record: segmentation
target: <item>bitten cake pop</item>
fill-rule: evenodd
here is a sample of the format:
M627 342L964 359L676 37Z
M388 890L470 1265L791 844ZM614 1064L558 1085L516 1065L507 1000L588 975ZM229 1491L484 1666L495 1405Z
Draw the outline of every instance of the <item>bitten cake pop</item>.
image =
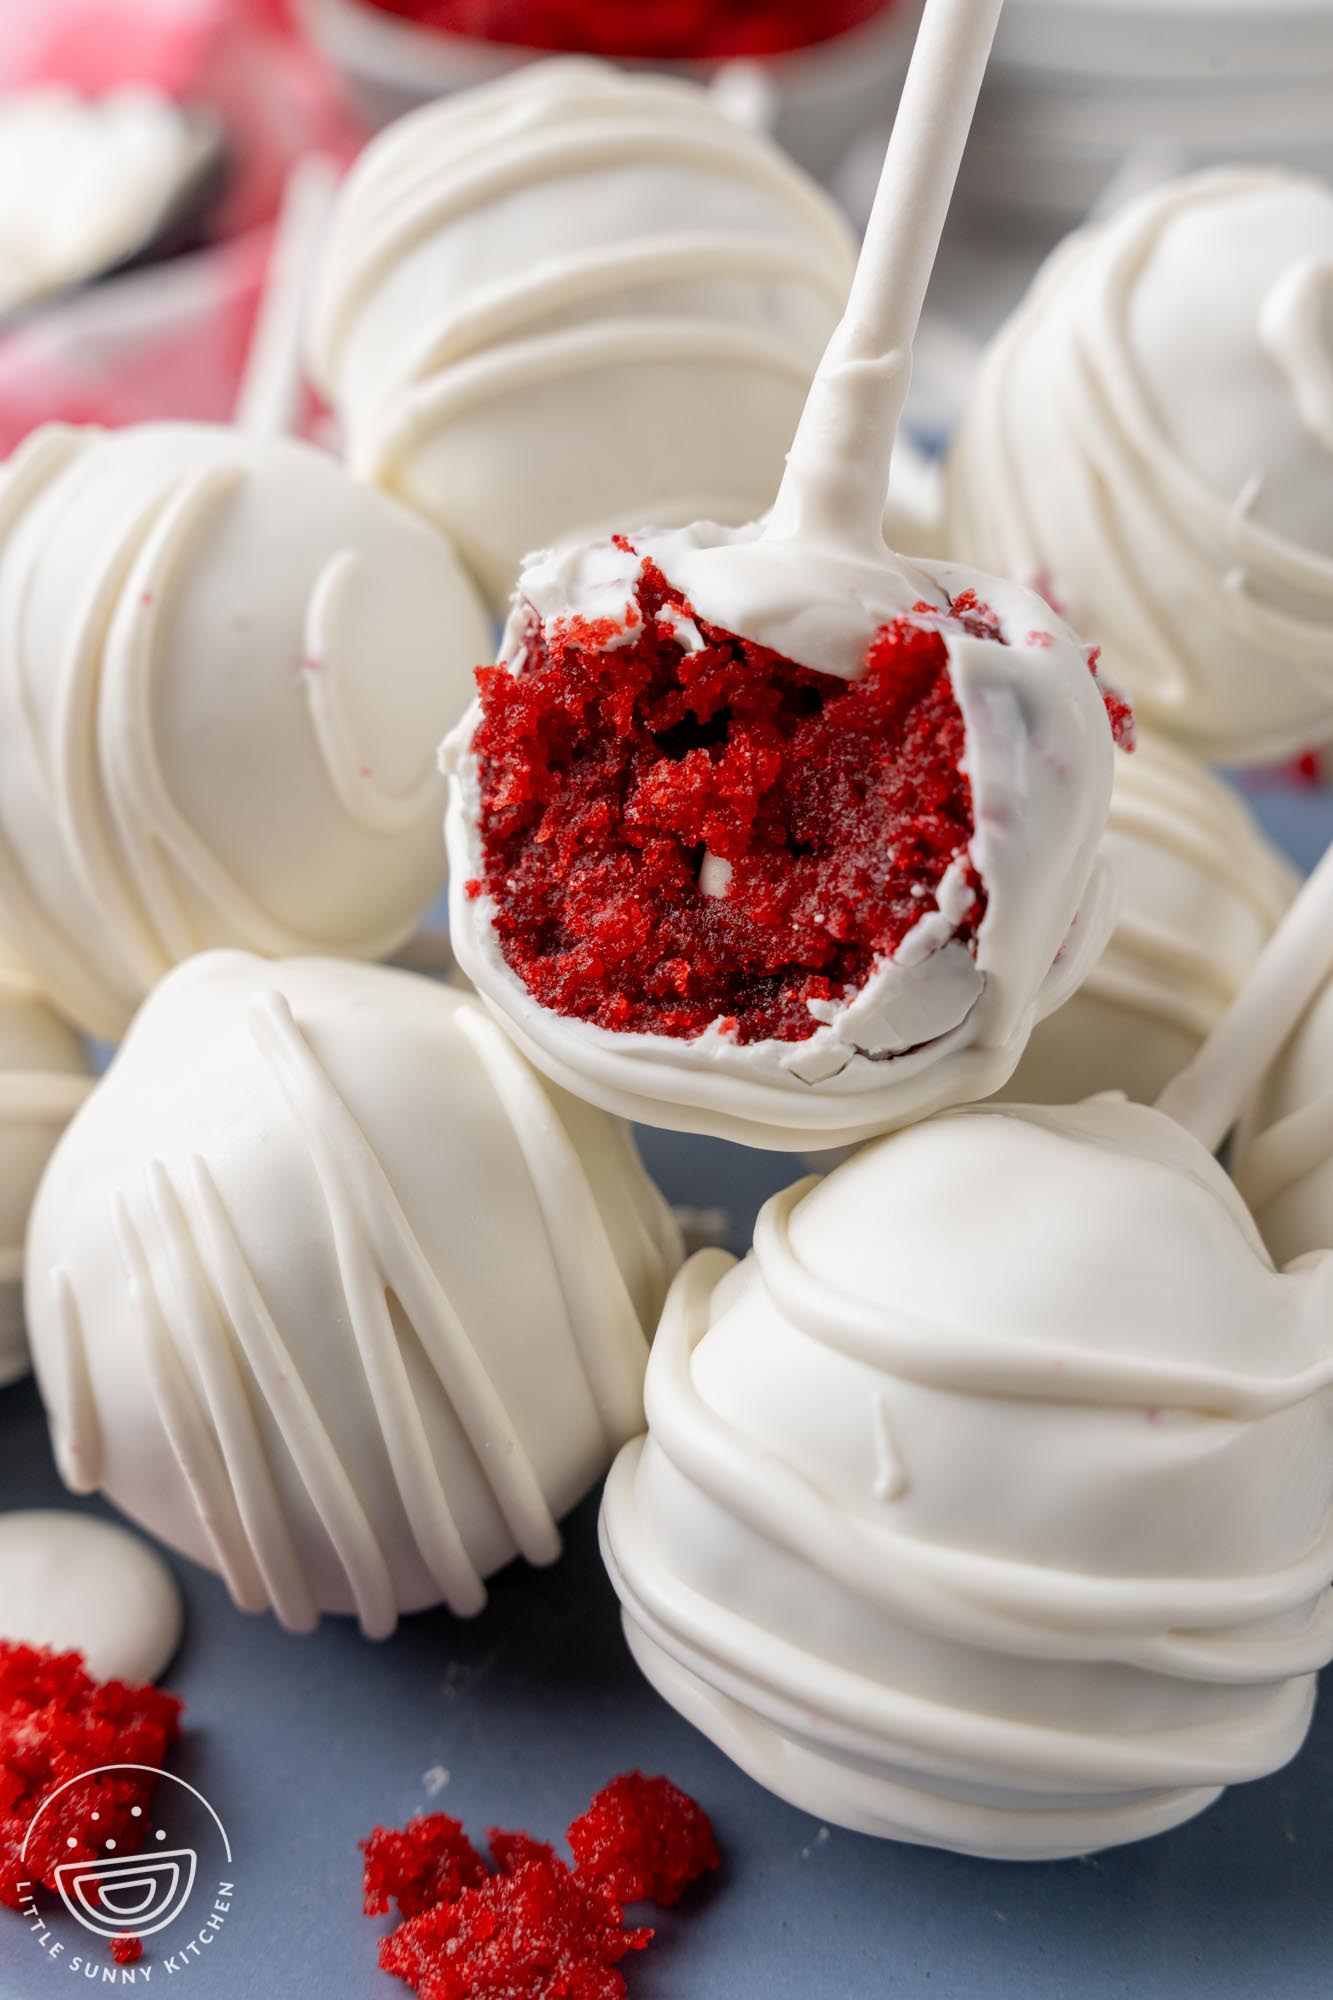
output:
M114 1039L148 988L176 961L205 946L235 944L272 954L317 949L374 957L407 937L439 888L438 820L442 791L431 748L465 702L469 669L487 650L485 618L446 543L307 445L187 423L106 432L51 426L34 433L0 476L0 922L59 1009L89 1031Z
M1004 1094L1017 1102L1062 1102L1117 1088L1140 1102L1150 1102L1190 1059L1237 993L1295 891L1298 877L1264 835L1243 800L1193 758L1161 737L1139 737L1133 757L1118 757L1104 850L1119 892L1115 927L1105 951L1072 998L1037 1027Z
M479 675L480 695L447 745L452 935L460 964L527 1053L559 1084L631 1118L783 1148L834 1146L999 1087L1012 1071L1035 1020L1070 992L1103 945L1107 915L1095 859L1108 805L1113 747L1107 712L1127 723L1066 626L1035 593L944 564L909 564L886 549L881 528L892 448L910 371L910 348L999 0L930 0L846 312L816 374L772 515L751 528L640 532L530 558L520 577L499 666Z
M27 1369L21 1294L24 1236L32 1197L55 1141L89 1089L87 1058L78 1037L45 1005L34 988L0 947L0 1387L22 1375Z
M237 1604L307 1630L322 1612L355 1613L369 1636L388 1634L399 1614L442 1602L464 1615L484 1604L483 1578L518 1553L542 1563L559 1554L558 1518L599 1478L617 1445L640 1426L645 1340L680 1254L673 1220L641 1169L626 1128L544 1086L473 1001L408 973L322 959L267 962L233 952L203 955L170 973L141 1010L119 1055L56 1152L33 1209L26 1295L34 1358L63 1475L76 1491L102 1490L140 1524L224 1577Z
M636 1658L658 1690L763 1784L824 1819L882 1835L1006 1858L1058 1858L1160 1832L1208 1806L1225 1785L1272 1771L1296 1753L1311 1718L1315 1672L1333 1657L1333 1253L1278 1272L1245 1205L1211 1154L1253 1072L1332 945L1333 865L1265 952L1245 993L1163 1099L1190 1121L1108 1095L1075 1106L960 1109L879 1140L820 1182L804 1181L767 1204L742 1265L713 1250L691 1259L673 1289L647 1372L648 1436L616 1461L603 1504L603 1546Z
M987 354L949 462L947 547L954 556L1043 582L1131 691L1139 720L1222 762L1255 763L1333 736L1333 190L1319 182L1274 171L1230 170L1202 174L1157 190L1075 236L1054 255Z
M590 61L545 63L407 117L374 141L349 176L334 223L312 320L312 371L341 418L353 467L434 519L452 536L497 609L503 608L524 552L568 535L607 532L625 522L745 521L769 502L812 371L845 299L854 259L848 228L827 198L767 140L731 125L701 89L660 78L626 77Z

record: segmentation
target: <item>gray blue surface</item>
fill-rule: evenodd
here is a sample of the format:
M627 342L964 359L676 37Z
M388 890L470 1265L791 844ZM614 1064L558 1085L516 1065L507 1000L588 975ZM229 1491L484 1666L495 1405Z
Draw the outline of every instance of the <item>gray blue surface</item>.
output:
M595 1548L595 1499L571 1518L563 1562L541 1574L516 1565L495 1581L490 1609L471 1625L435 1613L408 1620L391 1643L372 1647L342 1622L301 1640L233 1611L216 1579L178 1563L190 1615L184 1647L168 1681L188 1702L187 1730L171 1768L203 1789L226 1821L235 1851L236 1904L214 1952L188 1970L189 1991L217 2000L372 2000L406 1991L375 1970L376 1923L360 1917L358 1839L376 1823L394 1824L433 1804L462 1817L474 1833L500 1822L555 1838L603 1780L627 1766L668 1771L712 1812L727 1858L721 1879L660 1923L657 1944L628 1968L635 2000L1109 2000L1119 1995L1205 2000L1320 2000L1333 1989L1333 1700L1325 1698L1302 1757L1270 1781L1238 1789L1187 1829L1083 1863L1024 1866L981 1863L830 1831L758 1790L649 1692L629 1662ZM673 1200L727 1205L744 1234L759 1201L790 1175L780 1158L647 1133L644 1154ZM23 1386L0 1393L0 1508L67 1503L51 1466L36 1394ZM1333 796L1262 785L1253 802L1286 847L1307 867L1333 835ZM0 1911L0 2000L32 2000L90 1989L38 1955L20 1920ZM163 1975L148 1991L177 1990Z

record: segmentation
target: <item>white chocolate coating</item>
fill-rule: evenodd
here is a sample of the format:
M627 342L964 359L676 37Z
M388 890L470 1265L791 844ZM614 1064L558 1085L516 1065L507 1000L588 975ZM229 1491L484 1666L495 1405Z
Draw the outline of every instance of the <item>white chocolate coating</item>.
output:
M1233 1142L1232 1171L1274 1256L1285 1261L1315 1250L1333 1248L1333 980L1315 1000L1248 1105Z
M498 613L503 610L525 551L646 522L746 521L770 504L811 375L842 307L854 262L850 232L830 201L768 141L732 125L698 87L578 60L530 65L499 82L411 114L374 141L349 176L334 223L312 321L312 372L341 418L353 467L437 521L454 539Z
M408 936L443 880L437 824L442 793L430 751L468 698L471 668L491 650L484 613L444 542L309 446L212 427L162 423L113 433L48 426L29 437L0 474L0 923L62 1013L94 1033L113 1040L150 986L181 958L212 945L240 945L269 954L322 950L377 957Z
M0 1387L21 1377L28 1367L22 1305L23 1244L32 1198L56 1139L90 1089L86 1052L76 1034L47 1006L0 946Z
M446 825L451 874L451 935L460 965L524 1051L556 1083L611 1111L640 1121L788 1151L849 1144L936 1109L989 1095L1010 1076L1036 1020L1060 1004L1102 950L1112 916L1106 876L1096 860L1110 793L1113 748L1099 689L1071 632L1035 594L938 563L916 568L888 557L878 566L804 562L784 592L783 570L751 530L704 528L636 539L640 560L649 555L698 607L695 586L712 553L739 554L745 602L709 602L710 618L790 652L803 663L850 676L878 626L923 600L941 605L969 586L998 614L1007 645L979 640L943 623L953 685L963 714L976 829L970 852L990 897L975 951L956 939L960 912L950 910L950 876L941 881L938 902L855 995L820 1014L817 1031L803 1041L765 1040L742 1046L715 1026L692 1038L610 1031L538 1004L504 959L494 928L494 899L466 894L467 881L481 876L479 771L471 745L481 714L476 700L444 748L451 793ZM626 618L639 561L605 545L533 557L522 574L501 656L518 672L527 606L547 620L572 612Z
M24 1510L0 1514L0 1637L82 1654L88 1671L96 1679L139 1683L157 1679L178 1649L183 1620L180 1591L166 1563L142 1538L94 1516L70 1510Z
M1333 736L1333 189L1278 171L1223 170L1172 183L1076 235L1056 252L988 351L949 464L947 546L955 557L1015 575L1045 578L1084 637L1105 647L1108 670L1131 692L1140 721L1221 762L1260 762Z
M1244 801L1189 754L1161 738L1140 736L1133 755L1116 759L1111 805L1103 851L1119 892L1116 925L1104 952L1071 999L1038 1026L1003 1094L1016 1102L1060 1103L1118 1088L1138 1102L1151 1103L1193 1055L1238 991L1297 888L1297 875L1262 832Z
M823 1819L891 1837L1007 1858L1055 1858L1142 1837L1190 1818L1230 1783L1275 1770L1300 1747L1313 1706L1315 1673L1333 1654L1333 1360L1327 1339L1333 1259L1279 1275L1237 1193L1205 1149L1160 1113L1109 1096L1062 1109L986 1107L925 1122L868 1147L820 1183L804 1182L767 1204L745 1263L706 1251L684 1268L655 1341L645 1390L650 1432L616 1461L603 1504L603 1546L637 1659L661 1692L762 1783Z
M442 1602L464 1615L485 1603L484 1577L517 1554L548 1563L560 1552L556 1521L599 1477L617 1446L641 1425L645 1339L679 1255L678 1233L621 1126L545 1088L473 1001L408 973L325 960L266 961L218 952L178 967L147 1001L108 1074L59 1147L33 1208L26 1295L34 1358L64 1479L77 1491L100 1488L140 1524L224 1577L237 1604L303 1631L323 1612L355 1612L369 1637L389 1633L399 1614Z

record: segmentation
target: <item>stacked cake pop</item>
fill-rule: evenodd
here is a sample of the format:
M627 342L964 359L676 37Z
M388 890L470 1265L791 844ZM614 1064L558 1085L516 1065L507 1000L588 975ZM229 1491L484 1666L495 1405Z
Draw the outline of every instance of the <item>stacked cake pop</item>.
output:
M470 667L486 646L483 617L446 544L308 445L216 427L162 424L109 433L53 427L36 432L8 463L0 492L0 618L7 636L0 676L0 922L50 997L79 1026L113 1039L159 976L194 950L231 943L269 952L324 949L376 957L408 936L440 887L438 779L430 746L464 704Z
M1159 1112L1107 1096L1076 1107L959 1110L876 1142L818 1185L800 1184L767 1205L745 1263L702 1252L680 1278L655 1343L648 1379L649 1438L618 1460L604 1503L604 1548L637 1660L664 1694L762 1783L824 1819L878 1834L1011 1858L1053 1858L1136 1838L1190 1818L1229 1784L1285 1764L1304 1739L1317 1669L1333 1655L1333 1356L1328 1337L1333 1257L1285 1277L1275 1271L1242 1200L1203 1146Z
M1132 693L1139 720L1222 762L1257 763L1333 736L1333 331L1328 273L1333 252L1333 192L1322 183L1275 171L1220 170L1166 185L1069 239L1041 271L1026 300L990 346L949 462L947 543L956 556L1044 582Z
M29 1240L28 1325L64 1476L77 1491L104 1490L135 1520L224 1577L237 1604L306 1630L322 1611L354 1612L369 1636L385 1636L401 1613L439 1602L472 1614L485 1602L482 1578L518 1553L548 1563L560 1550L555 1522L603 1472L615 1447L639 1428L646 1341L680 1252L670 1215L640 1169L625 1127L544 1087L473 1002L408 973L310 958L273 963L220 952L184 964L156 987L106 1077L60 1145L37 1199Z
M338 206L313 317L313 373L343 421L351 464L447 530L497 608L507 601L523 553L561 536L653 520L668 526L708 513L731 522L747 520L770 501L807 384L842 305L854 260L845 223L817 188L764 139L733 126L699 89L661 79L623 76L592 62L540 63L490 87L423 108L373 143L351 175Z

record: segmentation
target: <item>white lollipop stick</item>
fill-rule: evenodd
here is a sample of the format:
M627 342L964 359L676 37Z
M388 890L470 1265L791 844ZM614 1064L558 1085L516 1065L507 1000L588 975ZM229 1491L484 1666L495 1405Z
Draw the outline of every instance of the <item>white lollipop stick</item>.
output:
M1236 1120L1242 1106L1333 970L1333 851L1330 847L1271 937L1244 986L1191 1062L1170 1082L1157 1101L1157 1107L1195 1135L1210 1150L1215 1150Z
M813 542L883 556L882 517L894 444L911 377L911 351L1002 6L1002 0L927 0L843 319L832 336L811 386L764 539Z
M278 437L289 434L296 426L303 373L301 365L302 333L306 305L338 185L338 169L330 158L312 153L296 164L287 180L262 297L234 415L234 423L249 435Z

